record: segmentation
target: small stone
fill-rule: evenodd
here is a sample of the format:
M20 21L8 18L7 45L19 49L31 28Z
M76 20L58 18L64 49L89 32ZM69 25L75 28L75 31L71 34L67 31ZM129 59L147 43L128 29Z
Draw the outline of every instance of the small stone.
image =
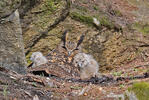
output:
M33 100L39 100L39 98L36 94L33 98Z
M65 64L63 63L65 62L60 62L61 65Z
M93 23L97 25L97 26L101 24L100 23L97 19L98 18L93 18Z
M51 62L54 62L54 60L51 60Z
M102 87L100 87L99 90L102 91Z
M87 93L84 93L84 96L87 96Z

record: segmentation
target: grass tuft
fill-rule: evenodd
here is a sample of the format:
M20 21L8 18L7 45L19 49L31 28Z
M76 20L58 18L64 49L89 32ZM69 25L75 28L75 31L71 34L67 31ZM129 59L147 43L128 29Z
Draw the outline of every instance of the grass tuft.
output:
M132 87L128 88L128 91L133 91L137 97L138 99L139 100L149 100L149 83L145 82L142 82L138 83L134 83Z

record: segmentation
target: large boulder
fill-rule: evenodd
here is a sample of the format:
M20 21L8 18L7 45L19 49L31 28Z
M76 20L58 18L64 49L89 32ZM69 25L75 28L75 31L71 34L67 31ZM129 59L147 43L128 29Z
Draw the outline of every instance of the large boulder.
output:
M24 47L22 35L22 31L20 23L19 14L18 10L17 10L10 15L7 14L10 13L10 12L7 13L7 10L2 10L6 13L1 14L4 16L4 15L8 15L8 16L4 18L1 18L0 21L1 19L0 26L0 66L16 71L16 72L24 74L25 73L26 61L24 51Z

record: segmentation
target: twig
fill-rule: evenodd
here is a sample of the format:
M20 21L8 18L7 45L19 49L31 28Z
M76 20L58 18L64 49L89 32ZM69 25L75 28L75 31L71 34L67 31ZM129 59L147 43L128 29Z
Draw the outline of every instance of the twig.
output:
M149 64L144 64L146 65L139 65L135 66L135 68L144 67L149 67Z

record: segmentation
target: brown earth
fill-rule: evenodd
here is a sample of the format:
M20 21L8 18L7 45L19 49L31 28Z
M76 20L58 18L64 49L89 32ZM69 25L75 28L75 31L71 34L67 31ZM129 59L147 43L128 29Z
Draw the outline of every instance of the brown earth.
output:
M26 52L29 50L28 54L26 56L29 65L30 63L29 58L32 52L37 51L41 51L45 55L49 54L60 42L61 35L65 29L70 29L72 40L76 39L78 35L82 34L87 30L89 30L85 37L82 47L83 47L83 52L93 55L100 65L100 71L102 74L115 79L118 77L132 77L136 76L141 75L149 70L149 66L148 59L149 61L148 34L148 29L143 27L148 27L148 20L145 19L149 17L148 13L148 4L147 0L107 0L75 0L70 9L69 10L70 12L66 19L58 24L45 35L40 38L33 46L29 47L27 46L31 41L37 35L42 31L46 30L49 25L52 25L56 19L60 17L63 8L65 8L66 2L62 0L56 0L55 3L52 0L49 4L49 0L42 0L42 1L26 13L22 20L23 33L25 45ZM56 100L60 100L64 99L69 100L114 100L114 97L107 97L112 93L117 94L123 94L127 89L130 86L134 83L144 81L149 82L149 78L126 80L110 82L105 81L102 85L101 83L95 84L87 82L77 82L69 81L58 79L54 77L48 78L42 75L34 75L29 73L25 76L21 76L18 74L9 74L9 75L18 78L14 78L4 75L7 73L2 71L1 74L0 80L1 85L0 90L0 94L2 99L19 100L33 100L35 96L39 97L39 100L47 100L51 99ZM102 24L100 28L96 28L90 20L91 17L96 17ZM81 19L82 15L87 16L87 19ZM74 17L74 12L80 15Z

